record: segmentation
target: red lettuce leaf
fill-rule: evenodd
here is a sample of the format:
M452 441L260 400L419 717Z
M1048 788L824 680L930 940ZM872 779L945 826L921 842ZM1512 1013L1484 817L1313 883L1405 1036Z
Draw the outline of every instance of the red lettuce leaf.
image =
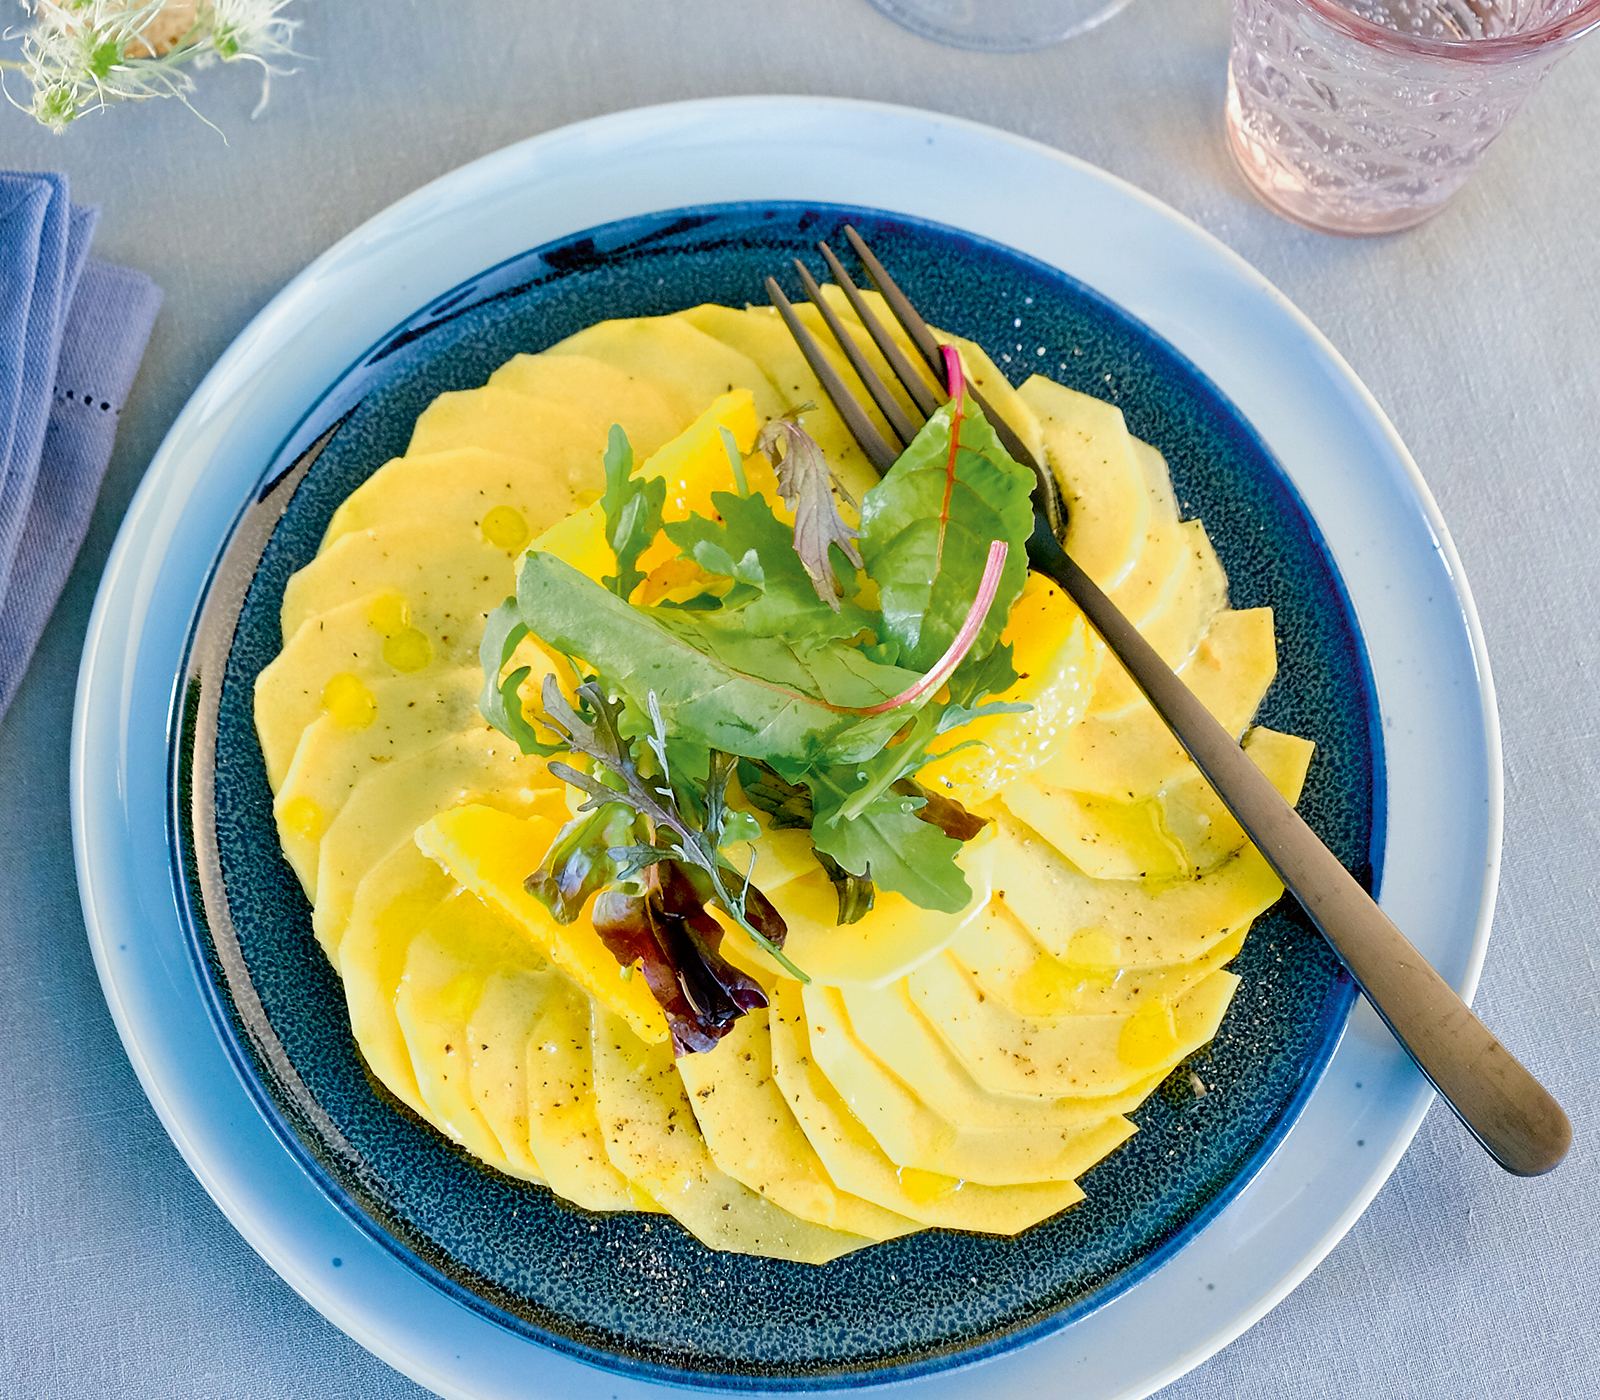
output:
M708 911L691 877L674 861L661 861L648 869L645 895L638 896L605 890L596 898L591 921L602 940L623 967L639 964L648 987L666 1015L676 1056L712 1050L744 1012L768 1005L759 984L719 955L723 927ZM759 902L773 919L778 917L764 897L751 900L752 913Z

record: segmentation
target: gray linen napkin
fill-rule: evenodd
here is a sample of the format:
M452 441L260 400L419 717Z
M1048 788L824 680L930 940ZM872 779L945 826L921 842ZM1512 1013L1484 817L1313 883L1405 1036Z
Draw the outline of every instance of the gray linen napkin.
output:
M85 258L98 212L70 205L65 176L0 172L0 373L0 569L0 718L9 706L82 543L110 454L118 416L135 374L161 300L160 290L143 274Z

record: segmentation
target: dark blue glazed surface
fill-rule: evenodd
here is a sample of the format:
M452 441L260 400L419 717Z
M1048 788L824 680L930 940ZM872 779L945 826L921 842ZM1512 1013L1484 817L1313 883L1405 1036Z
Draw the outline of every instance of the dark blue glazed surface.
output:
M820 273L816 239L843 249L842 223L855 223L931 322L981 342L1016 383L1035 370L1120 404L1132 431L1166 453L1185 515L1202 516L1230 578L1233 604L1276 609L1281 671L1258 718L1319 744L1300 809L1345 863L1371 879L1382 848L1383 768L1374 691L1347 597L1296 494L1238 413L1174 350L1076 282L1008 251L947 229L855 209L743 205L663 213L591 231L496 267L395 329L317 403L277 457L275 477L332 424L346 418L296 494L263 555L233 639L220 702L215 803L222 871L244 961L266 1019L243 1015L228 989L195 895L192 849L182 814L174 817L174 857L200 972L241 1075L286 1146L349 1215L454 1298L534 1340L628 1374L728 1389L796 1389L901 1379L974 1359L1068 1324L1160 1265L1246 1182L1288 1128L1335 1046L1355 993L1336 960L1296 907L1282 904L1259 922L1233 968L1244 980L1214 1044L1198 1057L1209 1094L1195 1098L1184 1066L1136 1113L1137 1137L1084 1178L1085 1203L1011 1240L928 1231L815 1268L710 1252L663 1217L591 1215L480 1168L372 1086L351 1043L340 986L312 937L308 905L277 849L270 797L251 719L251 685L279 648L278 609L287 578L313 556L330 514L353 487L405 447L416 415L440 392L477 386L513 353L539 350L605 317L665 313L705 301L764 302L763 279L800 255ZM280 1044L317 1113L267 1068L267 1042ZM175 777L182 788L192 730L178 715Z

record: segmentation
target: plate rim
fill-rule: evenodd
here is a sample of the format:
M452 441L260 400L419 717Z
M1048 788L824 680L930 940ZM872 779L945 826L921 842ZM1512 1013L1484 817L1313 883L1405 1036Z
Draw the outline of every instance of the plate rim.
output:
M209 1168L143 1053L108 947L111 922L100 923L94 854L87 841L89 704L105 655L110 583L138 562L135 523L143 520L162 473L177 470L174 461L232 375L302 296L385 226L407 227L446 194L564 141L621 135L659 119L713 112L723 121L729 108L847 112L956 130L1040 155L1143 206L1231 266L1232 273L1266 295L1335 372L1386 441L1446 564L1475 665L1485 741L1487 818L1482 899L1462 983L1470 996L1481 970L1493 907L1502 820L1498 721L1480 624L1454 548L1421 474L1378 404L1320 332L1258 273L1224 245L1147 194L1073 157L993 128L912 109L832 98L723 98L668 104L598 117L519 142L441 177L367 222L310 265L270 302L210 371L174 424L138 491L111 554L88 632L74 720L72 790L75 846L87 925L108 1004L148 1096L195 1174L258 1252L320 1311L391 1364L446 1393L474 1394L454 1387L448 1377L417 1374L416 1358L405 1358L325 1289L279 1265L282 1250L269 1248L230 1207L222 1182ZM1418 1093L1376 1171L1295 1269L1200 1348L1117 1393L1132 1395L1166 1383L1242 1332L1309 1273L1370 1201L1414 1132L1432 1094ZM1113 295L1119 305L1147 324L1151 322ZM894 201L877 201L878 206L894 211ZM912 217L939 217L911 208ZM848 196L833 196L835 202L859 202Z

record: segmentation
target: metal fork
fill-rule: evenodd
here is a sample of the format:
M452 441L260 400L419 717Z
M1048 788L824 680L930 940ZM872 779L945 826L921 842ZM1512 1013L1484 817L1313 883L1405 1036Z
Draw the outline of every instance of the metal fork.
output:
M1555 1100L1485 1027L1245 754L1240 744L1221 726L1060 544L1064 514L1053 477L969 384L968 391L1014 458L1034 472L1034 527L1027 546L1030 567L1056 581L1073 599L1329 943L1406 1051L1491 1156L1510 1173L1531 1177L1552 1169L1571 1146L1571 1123ZM918 429L839 318L802 262L795 260L802 285L899 442L888 441L797 315L775 279L767 278L767 291L819 381L866 455L880 473L888 470ZM833 278L921 415L930 415L943 399L871 310L828 245L819 246ZM856 231L847 226L844 232L870 278L940 386L946 383L940 349L929 328Z

